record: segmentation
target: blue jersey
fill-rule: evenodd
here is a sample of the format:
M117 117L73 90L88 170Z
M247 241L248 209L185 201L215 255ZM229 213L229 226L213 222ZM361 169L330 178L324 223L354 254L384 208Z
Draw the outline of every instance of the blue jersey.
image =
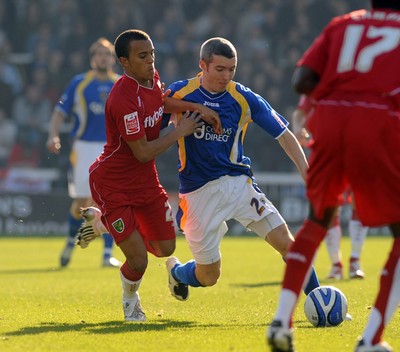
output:
M117 74L114 74L104 81L97 79L93 71L89 71L86 73L80 74L74 77L67 87L56 107L56 109L67 115L72 115L73 121L73 125L71 133L71 137L76 140L93 141L106 141L105 122L105 115L104 111L107 98L114 83L119 77Z
M224 92L214 94L207 91L200 85L201 72L196 78L175 82L169 88L173 98L199 103L209 107L218 112L222 123L223 131L221 135L216 134L212 127L206 124L197 132L178 141L179 153L179 165L180 193L189 193L203 186L208 182L225 175L237 176L244 174L252 178L251 163L250 159L243 154L243 144L248 124L253 121L273 137L277 138L286 131L288 123L283 117L274 110L266 100L246 87L232 80ZM163 122L164 127L170 116L166 115Z

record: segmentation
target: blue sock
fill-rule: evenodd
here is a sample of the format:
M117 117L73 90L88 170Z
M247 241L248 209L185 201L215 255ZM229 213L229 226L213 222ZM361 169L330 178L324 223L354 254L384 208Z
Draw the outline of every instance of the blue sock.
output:
M314 289L317 287L321 286L320 285L318 278L315 271L315 269L312 265L311 271L312 269L309 280L305 288L304 289L304 293L307 295Z
M78 230L80 226L83 222L83 219L75 219L70 213L69 216L68 220L69 226L68 239L67 239L69 247L70 246L74 246L75 237L76 237Z
M180 282L193 287L198 287L202 286L197 279L195 275L196 262L193 260L190 261L184 264L177 264L172 270L172 274L175 279Z
M104 246L103 258L106 259L110 258L112 254L112 249L114 242L112 237L110 234L106 233L107 234L103 234Z

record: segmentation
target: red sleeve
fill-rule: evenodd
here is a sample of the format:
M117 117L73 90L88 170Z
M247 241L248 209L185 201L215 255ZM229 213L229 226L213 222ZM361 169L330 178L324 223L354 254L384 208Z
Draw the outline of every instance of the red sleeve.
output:
M114 122L119 133L125 141L132 141L137 140L145 136L145 130L143 122L143 107L139 105L141 101L138 96L139 88L134 86L131 82L124 82L132 84L125 84L115 87L112 98L109 99L106 104L106 111Z
M143 122L143 116L142 109L134 102L130 99L124 106L119 105L118 110L119 110L118 115L116 120L118 129L121 134L122 138L126 141L132 141L140 139L145 135L145 130Z
M296 66L305 66L311 69L316 72L320 76L322 76L329 56L328 33L330 26L329 24L318 37L314 41L312 44L306 51L298 62Z

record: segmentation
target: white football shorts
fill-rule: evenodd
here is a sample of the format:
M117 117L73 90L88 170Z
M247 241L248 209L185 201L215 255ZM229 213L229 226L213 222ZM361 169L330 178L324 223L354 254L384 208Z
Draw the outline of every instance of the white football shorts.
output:
M246 228L251 224L266 218L264 233L258 235L264 238L273 229L286 223L278 211L262 192L256 187L248 176L242 175L240 176L224 176L216 180L209 182L201 188L193 192L185 194L180 194L180 206L182 213L179 225L185 235L186 240L197 263L205 265L213 263L221 259L220 243L228 228L226 221L234 218Z
M70 155L70 163L71 165L68 176L68 188L69 196L74 199L77 198L91 198L91 195L89 183L89 168L98 156L102 153L105 142L99 142L76 140L73 143Z

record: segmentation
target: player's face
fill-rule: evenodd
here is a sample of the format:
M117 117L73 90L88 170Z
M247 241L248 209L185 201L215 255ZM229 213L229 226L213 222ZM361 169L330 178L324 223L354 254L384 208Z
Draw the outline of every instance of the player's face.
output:
M220 92L224 91L229 83L233 78L235 74L237 65L237 59L236 57L229 59L223 56L213 55L211 62L207 64L204 60L200 60L199 65L203 72L202 85L205 89L211 92Z
M142 85L146 85L153 80L155 72L155 65L154 67L155 58L154 47L152 41L148 40L135 40L130 43L129 55L129 59L123 58L120 59L122 65L126 73L130 76L134 78Z
M101 46L97 48L91 59L91 62L92 68L101 72L106 72L110 70L112 70L113 66L115 63L115 56L108 48Z

